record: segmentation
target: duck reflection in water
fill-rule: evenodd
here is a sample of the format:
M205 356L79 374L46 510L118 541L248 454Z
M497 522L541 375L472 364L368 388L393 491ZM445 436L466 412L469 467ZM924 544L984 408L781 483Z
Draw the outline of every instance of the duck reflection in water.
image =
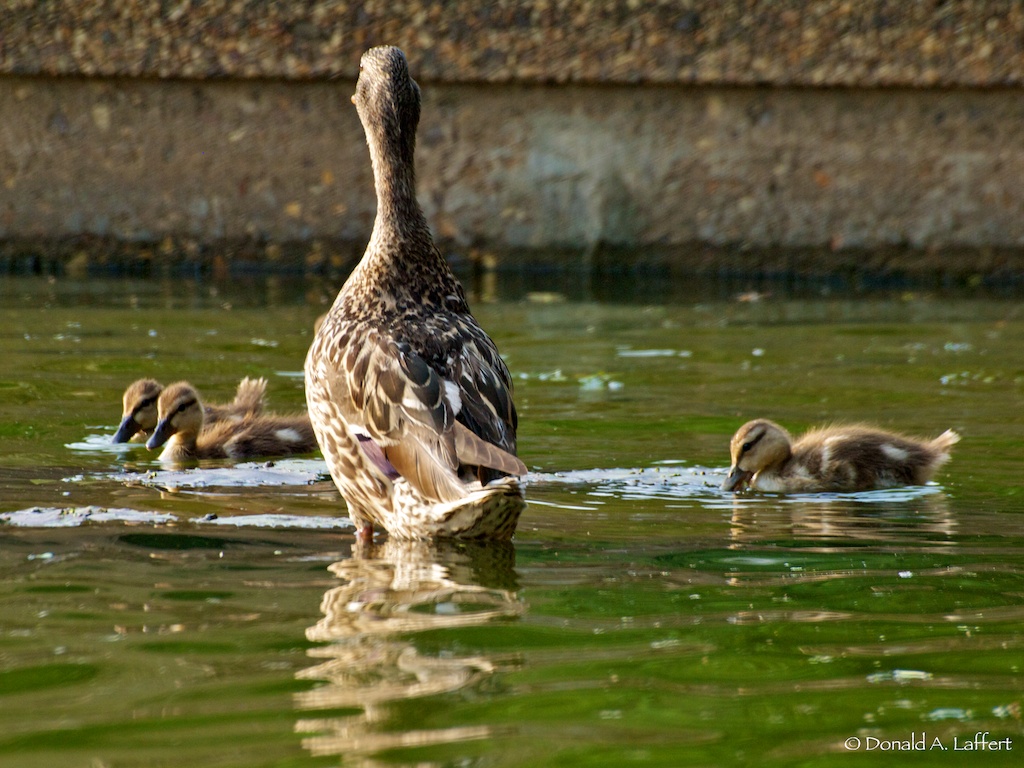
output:
M515 666L515 659L496 659L478 655L429 655L421 652L409 633L479 626L519 617L527 608L517 594L513 546L509 543L399 541L390 539L380 545L359 542L352 558L329 566L343 583L325 593L321 606L324 617L306 632L308 640L326 644L309 650L309 655L323 661L297 674L300 680L320 680L326 683L295 697L299 710L358 709L363 712L349 716L299 720L296 731L310 734L302 743L314 755L344 754L352 761L384 750L483 739L493 734L486 724L425 730L389 730L390 703L449 693L483 684L498 668Z

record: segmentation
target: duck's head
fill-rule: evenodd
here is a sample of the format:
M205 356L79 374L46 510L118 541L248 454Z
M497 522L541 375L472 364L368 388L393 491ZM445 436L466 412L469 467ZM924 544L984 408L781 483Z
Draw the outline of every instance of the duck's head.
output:
M147 448L154 449L161 446L174 435L196 437L203 428L204 410L197 391L188 382L177 382L164 389L158 401L159 420L153 433L146 444Z
M158 422L158 409L157 402L163 388L160 383L152 379L141 379L134 382L127 387L123 395L123 415L118 429L112 439L113 443L123 443L128 441L139 432L151 432Z
M723 490L731 491L742 490L758 472L784 463L792 454L790 435L785 429L771 421L760 419L745 423L734 435L730 443L731 465L728 477L722 484Z
M407 60L401 50L392 46L380 46L369 49L361 58L360 72L352 102L356 107L372 147L380 151L398 153L398 158L411 164L420 112L420 89L409 73Z

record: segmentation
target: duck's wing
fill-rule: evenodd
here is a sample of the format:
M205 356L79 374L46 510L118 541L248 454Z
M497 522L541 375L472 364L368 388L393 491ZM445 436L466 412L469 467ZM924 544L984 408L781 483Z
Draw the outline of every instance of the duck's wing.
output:
M461 463L494 469L507 474L524 475L527 471L524 463L515 456L516 446L517 413L513 402L511 375L493 343L477 325L466 333L459 355L453 356L451 379L458 392L459 405L455 430L457 454Z
M469 463L460 454L460 448L476 458L491 456L491 461L511 455L457 422L455 414L465 412L469 400L474 411L483 407L475 402L477 387L468 388L465 398L461 386L463 377L446 378L408 344L372 331L350 341L332 375L330 384L336 406L367 449L367 440L375 444L393 469L413 486L423 497L443 501L455 501L465 496L466 490L458 475L459 463Z
M456 472L458 465L453 431L454 409L448 399L443 381L408 345L372 330L351 336L326 379L334 402L350 429L356 434L368 456L380 467L381 456L386 463L381 467L385 474L397 473L413 485L424 498L453 502L465 494Z
M453 356L451 378L458 388L461 405L457 415L459 420L473 433L488 442L510 452L516 451L517 413L513 402L511 376L492 341L477 327L473 327L474 333L466 333L459 354Z

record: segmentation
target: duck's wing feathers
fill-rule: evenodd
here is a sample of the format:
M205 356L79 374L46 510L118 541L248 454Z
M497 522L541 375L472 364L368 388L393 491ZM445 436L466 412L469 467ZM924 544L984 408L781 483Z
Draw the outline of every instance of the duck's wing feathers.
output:
M455 442L457 454L462 463L482 467L491 468L508 475L524 475L528 472L524 463L514 455L496 446L481 439L461 423L457 421L454 428L455 434Z
M426 497L444 501L453 501L463 497L467 490L457 475L460 464L477 463L504 471L505 467L526 470L515 457L487 439L490 435L499 436L506 429L492 427L488 433L475 421L499 408L510 409L511 401L507 394L494 405L478 402L487 388L473 383L482 377L470 375L444 377L408 344L372 331L361 335L359 342L350 342L334 374L339 378L331 384L332 391L344 397L334 398L345 419L361 438L371 440L378 446L394 470ZM470 370L464 359L472 350L465 350L451 361L463 360L462 364L451 369ZM459 423L468 409L472 424L486 433L480 436L469 425Z
M524 475L528 472L522 461L515 456L516 444L517 414L513 403L511 377L507 368L490 339L481 331L465 340L459 355L453 357L452 381L457 389L459 404L455 429L456 451L461 463L495 470L510 475Z
M381 454L386 463L382 469L386 475L393 470L411 484L426 498L448 501L456 500L465 494L457 475L458 462L452 428L455 422L454 409L446 396L443 381L409 346L370 330L349 341L329 378L332 399L351 429L355 432L368 455L379 467Z
M452 356L451 381L457 385L460 402L457 417L474 434L509 453L514 453L516 449L517 416L512 397L511 375L493 343L477 326L473 326L474 334L468 330L458 354Z

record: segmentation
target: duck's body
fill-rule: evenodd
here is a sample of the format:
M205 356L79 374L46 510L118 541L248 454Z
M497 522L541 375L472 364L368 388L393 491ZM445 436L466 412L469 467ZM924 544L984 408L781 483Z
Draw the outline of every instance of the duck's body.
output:
M205 414L203 405L196 390L186 382L179 382L165 388L158 400L159 420L146 446L151 449L166 445L160 457L163 461L181 463L202 459L236 459L272 458L312 452L316 447L316 441L307 416L250 415L237 419L226 419L205 427Z
M517 418L513 403L511 377L494 344L472 316L462 288L435 246L415 194L413 158L420 97L401 50L384 47L371 49L364 55L354 101L364 126L373 165L378 207L373 233L363 257L346 282L316 334L305 363L306 391L310 417L332 476L361 535L371 535L374 524L403 539L445 536L510 539L525 503L518 477L527 470L515 455Z
M123 395L123 415L119 427L111 442L146 441L159 422L158 401L164 387L155 380L147 378L137 380L128 386ZM235 421L259 415L262 411L267 383L265 378L256 379L245 377L239 384L233 402L222 405L209 403L204 405L206 426L225 420Z
M931 440L922 440L864 425L833 426L809 431L794 442L787 431L773 422L761 419L744 424L733 437L730 446L732 461L729 475L722 487L726 490L741 490L744 486L768 492L851 492L927 483L950 457L950 449L961 438L951 429Z

